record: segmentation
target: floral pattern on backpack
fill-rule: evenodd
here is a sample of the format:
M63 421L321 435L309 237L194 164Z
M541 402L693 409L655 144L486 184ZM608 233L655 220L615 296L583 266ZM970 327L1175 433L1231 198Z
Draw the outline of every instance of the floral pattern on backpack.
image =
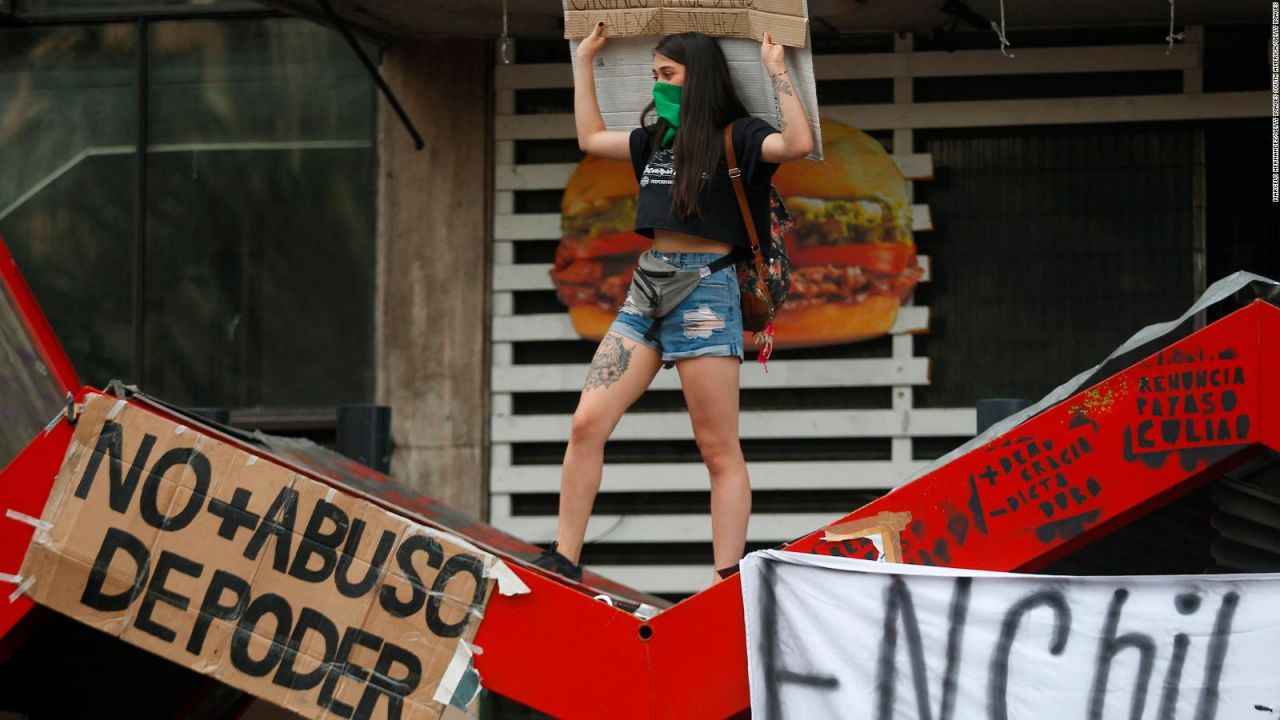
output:
M748 303L744 292L743 314L744 329L754 332L762 332L777 314L789 293L791 286L791 265L786 251L785 236L794 229L794 221L776 188L770 186L770 236L763 244L762 250L766 260L764 286L768 288L772 309L772 317L769 313L769 308L762 302ZM748 258L738 260L737 266L740 288L760 288L759 277L754 262Z

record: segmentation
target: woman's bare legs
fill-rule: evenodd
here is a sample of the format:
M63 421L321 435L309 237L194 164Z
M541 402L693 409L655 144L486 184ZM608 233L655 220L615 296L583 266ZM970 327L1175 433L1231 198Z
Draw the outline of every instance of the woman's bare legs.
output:
M750 482L739 439L739 376L740 360L736 357L703 357L678 361L677 365L697 444L710 475L713 556L716 570L736 566L744 552L751 502Z
M578 563L591 510L601 482L604 445L623 414L645 391L661 366L661 355L654 349L611 332L601 342L594 356L572 423L572 429L563 464L559 504L558 551L573 562Z

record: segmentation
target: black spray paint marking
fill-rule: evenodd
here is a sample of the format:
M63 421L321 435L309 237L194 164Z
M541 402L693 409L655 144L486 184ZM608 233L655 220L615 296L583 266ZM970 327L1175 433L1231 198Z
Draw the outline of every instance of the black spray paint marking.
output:
M1237 592L1228 592L1224 597L1216 619L1210 642L1209 651L1201 693L1197 705L1194 720L1214 720L1219 702L1219 684L1228 646L1232 623L1240 598Z
M886 590L884 621L876 676L878 719L889 720L894 716L896 678L897 631L900 617L904 626L918 714L922 720L932 720L932 709L922 639L910 590L900 576L894 576ZM956 579L949 614L949 627L939 720L950 720L954 712L956 679L971 588L972 578L962 577Z
M1009 660L1012 646L1024 615L1040 606L1050 607L1055 613L1053 641L1049 649L1050 654L1057 656L1065 650L1071 626L1071 611L1062 593L1056 590L1043 590L1032 593L1012 606L1005 615L995 652L992 657L989 674L988 699L989 716L994 720L1008 720L1007 699Z
M764 673L765 692L768 703L766 718L782 718L781 688L788 683L834 691L840 686L836 677L798 673L779 667L778 636L779 615L777 610L776 585L776 563L766 561L761 564L760 619L763 628L760 649L765 664Z
M1078 515L1044 523L1036 528L1036 537L1042 542L1047 544L1059 539L1065 541L1075 538L1084 532L1087 526L1096 522L1100 515L1100 510L1095 509Z
M1131 701L1130 720L1140 720L1144 710L1146 696L1154 662L1155 646L1153 638L1149 634L1133 632L1117 637L1119 617L1130 592L1124 588L1116 590L1106 612L1098 653L1089 705L1088 720L1101 720L1106 696L1106 690L1114 656L1125 649L1136 649L1140 654L1140 661Z
M1129 462L1139 461L1153 469L1163 466L1170 454L1177 451L1182 469L1192 471L1202 464L1210 464L1237 451L1246 441L1252 428L1252 418L1240 406L1240 394L1236 388L1247 384L1244 367L1233 364L1223 365L1221 361L1233 359L1236 353L1227 351L1220 354L1214 366L1204 366L1204 359L1180 354L1159 371L1138 376L1134 407L1138 420L1124 427L1122 457ZM1171 367L1177 363L1183 364L1181 368Z

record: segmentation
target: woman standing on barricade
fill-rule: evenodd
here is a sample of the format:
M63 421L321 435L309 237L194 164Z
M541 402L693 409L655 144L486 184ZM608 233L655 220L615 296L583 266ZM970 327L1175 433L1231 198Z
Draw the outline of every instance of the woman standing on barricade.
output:
M749 478L739 439L739 368L743 355L743 328L735 260L752 255L747 231L729 173L724 147L725 127L731 125L733 148L758 237L769 238L769 181L780 163L805 157L812 146L809 124L787 70L783 48L764 35L760 54L779 101L783 131L749 115L734 90L723 52L715 39L697 32L662 37L653 54L654 100L641 114L641 127L629 132L606 130L596 98L593 62L606 40L602 22L578 46L575 74L575 119L580 149L593 156L631 162L639 185L635 232L653 240L652 248L643 255L625 301L594 355L574 417L562 471L557 540L536 564L576 580L582 576L579 559L591 510L601 482L604 445L625 411L643 394L663 364L677 368L699 451L710 474L713 551L717 579L732 575L744 551L751 500Z

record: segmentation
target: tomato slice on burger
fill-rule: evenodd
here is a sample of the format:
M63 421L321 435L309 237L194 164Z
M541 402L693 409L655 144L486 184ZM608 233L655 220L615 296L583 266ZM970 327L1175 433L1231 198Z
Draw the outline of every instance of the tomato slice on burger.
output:
M914 245L903 243L854 243L850 244L810 247L799 249L789 255L792 265L797 267L822 265L853 266L880 273L898 275L913 264L916 256L916 249Z

